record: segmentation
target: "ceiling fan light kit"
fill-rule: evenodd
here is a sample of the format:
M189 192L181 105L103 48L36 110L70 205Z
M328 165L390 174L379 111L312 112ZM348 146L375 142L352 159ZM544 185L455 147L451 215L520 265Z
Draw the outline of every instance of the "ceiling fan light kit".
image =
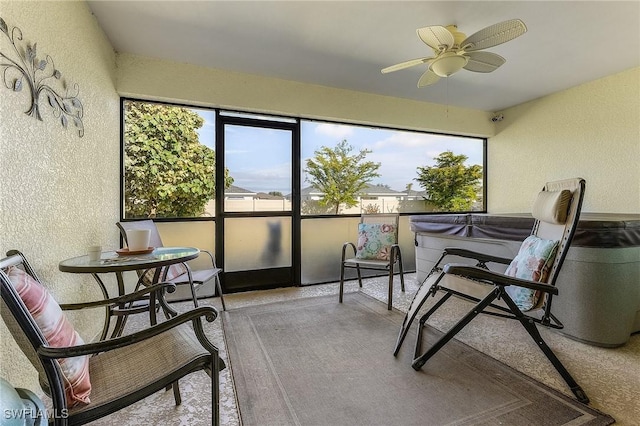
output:
M468 62L468 58L464 56L451 52L447 52L439 56L432 61L429 68L437 75L440 77L448 77L466 66Z
M519 19L512 19L492 25L481 30L468 37L458 31L456 25L442 26L432 26L421 28L416 31L419 38L426 44L433 49L435 56L415 59L407 61L382 69L381 73L387 73L426 63L428 68L418 81L418 88L436 83L441 77L448 77L463 69L474 72L485 73L492 72L507 61L495 53L480 51L509 41L525 33L527 29L523 21Z

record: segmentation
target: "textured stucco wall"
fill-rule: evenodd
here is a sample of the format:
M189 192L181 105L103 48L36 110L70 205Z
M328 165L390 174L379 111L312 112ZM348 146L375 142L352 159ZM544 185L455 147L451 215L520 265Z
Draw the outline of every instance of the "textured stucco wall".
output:
M117 62L118 68L117 89L122 95L257 112L281 114L313 119L324 119L438 132L487 137L494 134L495 126L490 120L491 113L482 111L408 100L253 75L207 68L126 54L118 54Z
M533 198L546 181L578 176L585 178L587 184L583 212L640 213L640 67L591 82L505 110L503 122L498 123L495 136L488 140L488 211L497 213L530 211Z
M119 99L114 87L115 53L84 2L37 2L1 1L0 14L9 27L17 26L22 30L24 41L37 44L38 57L49 54L68 83L80 85L79 99L83 102L85 135L81 139L71 127L66 131L53 116L45 98L40 103L43 122L23 113L30 106L27 90L15 93L0 85L0 207L0 255L12 248L23 251L57 300L69 302L101 297L96 284L90 276L66 274L58 271L58 262L66 258L84 254L88 245L99 243L106 247L117 247L119 240L115 223L118 219L119 197ZM38 390L35 372L15 344L2 322L1 327L0 375L15 385ZM104 313L100 310L70 317L85 340L92 338L101 326ZM4 53L7 48L6 37L0 46Z

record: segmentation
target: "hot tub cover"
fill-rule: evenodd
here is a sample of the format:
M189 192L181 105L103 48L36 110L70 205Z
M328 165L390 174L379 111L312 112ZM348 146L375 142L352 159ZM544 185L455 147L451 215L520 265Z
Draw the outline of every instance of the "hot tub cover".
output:
M463 214L415 215L410 217L410 228L413 233L428 233L473 238L486 238L516 241L522 241L529 235L535 220L528 214L494 214L467 213ZM640 214L582 213L580 220L571 246L609 248L632 247L640 246Z

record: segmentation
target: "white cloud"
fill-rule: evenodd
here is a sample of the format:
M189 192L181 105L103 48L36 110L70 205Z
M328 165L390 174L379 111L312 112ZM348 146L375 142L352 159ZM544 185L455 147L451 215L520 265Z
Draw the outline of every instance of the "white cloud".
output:
M328 123L321 123L315 126L315 133L321 134L341 139L344 139L353 134L354 130L353 126L336 124Z
M224 152L228 155L243 155L251 152L251 151L244 149L246 150L239 150L241 149L236 150L230 149L228 149Z

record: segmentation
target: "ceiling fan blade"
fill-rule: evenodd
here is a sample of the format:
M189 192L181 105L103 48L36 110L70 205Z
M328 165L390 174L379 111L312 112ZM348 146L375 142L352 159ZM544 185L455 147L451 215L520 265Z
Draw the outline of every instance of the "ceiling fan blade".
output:
M420 78L417 85L419 88L422 87L436 83L440 78L439 76L429 69L420 77Z
M424 58L420 58L407 61L387 67L381 70L382 74L396 71L400 70L414 66L426 63L432 59L434 59L430 57L426 57Z
M455 42L454 37L448 29L442 26L429 26L423 28L417 29L417 34L422 41L437 52L446 50L453 46Z
M525 33L527 29L523 21L519 19L513 19L492 25L477 32L466 38L461 45L462 49L467 52L475 51L492 47L509 41Z
M469 71L484 73L492 72L506 62L506 59L499 55L489 52L470 52L465 54L469 59L467 63L463 68Z

